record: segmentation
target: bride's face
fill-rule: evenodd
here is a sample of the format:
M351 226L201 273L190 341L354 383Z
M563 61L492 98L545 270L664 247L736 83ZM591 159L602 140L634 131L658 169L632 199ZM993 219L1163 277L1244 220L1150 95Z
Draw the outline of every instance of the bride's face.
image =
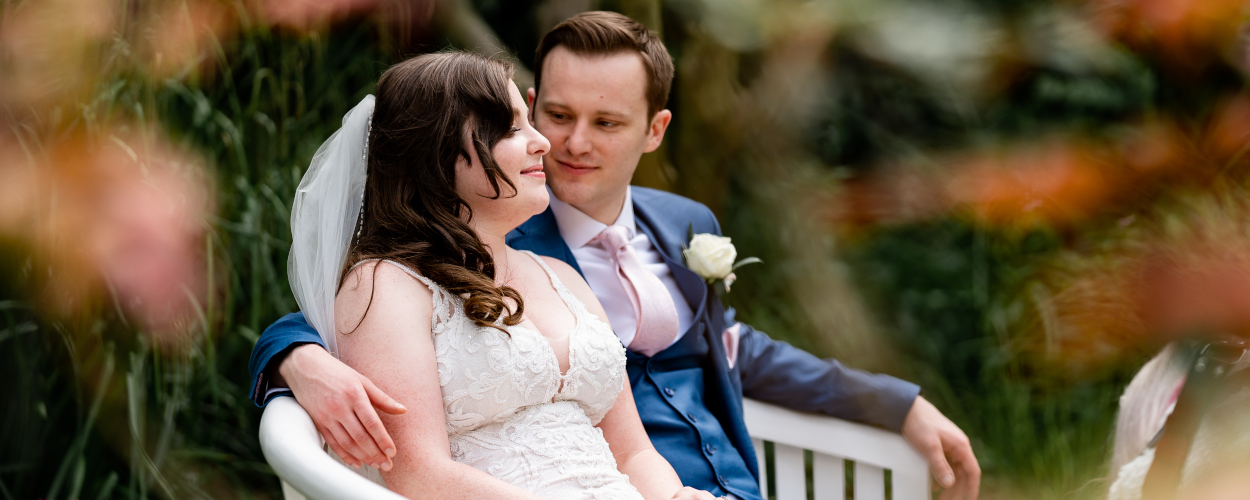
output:
M514 83L509 83L513 111L512 131L492 148L492 154L498 167L516 187L516 196L510 196L511 190L500 180L500 196L494 200L495 192L489 182L479 159L473 148L467 147L472 162L461 161L457 166L455 188L457 193L473 210L475 225L488 223L503 230L510 230L546 209L549 202L542 157L550 148L548 140L534 129L526 118L528 114L526 104Z

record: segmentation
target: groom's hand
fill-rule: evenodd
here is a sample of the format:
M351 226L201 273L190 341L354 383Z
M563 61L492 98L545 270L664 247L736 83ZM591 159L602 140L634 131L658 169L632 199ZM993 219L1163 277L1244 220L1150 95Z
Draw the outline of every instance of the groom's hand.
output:
M901 434L928 460L932 473L940 486L945 489L939 500L960 499L975 500L978 496L981 471L972 451L968 437L928 401L918 396L906 417Z
M334 452L347 463L357 467L365 463L388 472L392 466L391 458L396 454L396 446L386 430L374 408L392 414L406 413L406 408L377 388L370 380L338 360L318 344L306 344L295 347L280 364L278 371L300 404L309 414L320 433Z

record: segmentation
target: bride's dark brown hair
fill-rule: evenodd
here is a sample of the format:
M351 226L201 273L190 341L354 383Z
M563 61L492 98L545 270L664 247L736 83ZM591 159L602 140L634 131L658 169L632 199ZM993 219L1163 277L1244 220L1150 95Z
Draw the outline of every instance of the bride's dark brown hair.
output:
M466 144L473 149L494 191L494 198L516 195L515 185L497 165L491 152L494 146L512 131L513 111L509 89L514 68L509 63L469 53L449 52L417 56L390 67L378 81L367 156L367 175L360 232L349 252L344 277L352 264L368 259L388 259L404 264L458 296L467 296L463 310L479 326L493 326L501 316L505 325L519 324L524 310L520 294L511 287L495 285L496 268L490 253L467 223L473 215L469 205L454 192L457 160L471 161ZM515 309L509 310L505 298L515 301ZM501 183L512 192L502 193Z

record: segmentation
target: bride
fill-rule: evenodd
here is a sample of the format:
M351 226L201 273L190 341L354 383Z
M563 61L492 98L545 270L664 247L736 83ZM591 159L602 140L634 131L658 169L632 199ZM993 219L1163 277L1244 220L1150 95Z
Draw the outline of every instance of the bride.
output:
M395 65L379 78L376 100L370 95L346 115L342 128L321 147L298 189L292 219L293 241L289 272L300 307L332 352L410 409L407 413L381 417L399 447L393 468L381 474L389 488L412 498L711 498L711 494L683 487L672 467L653 447L642 426L626 378L624 349L612 332L603 309L582 277L565 263L506 247L505 235L549 204L541 158L551 145L530 125L509 64L472 54L448 52L420 56Z

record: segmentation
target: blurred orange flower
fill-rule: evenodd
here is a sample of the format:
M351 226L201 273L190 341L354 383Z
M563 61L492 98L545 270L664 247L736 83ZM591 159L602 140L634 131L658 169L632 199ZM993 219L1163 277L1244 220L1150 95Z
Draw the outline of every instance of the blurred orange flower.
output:
M1033 286L1048 292L1037 294L1034 303L1041 319L1036 325L1058 348L1067 363L1082 363L1123 352L1126 347L1146 347L1148 351L1185 335L1239 335L1250 338L1250 203L1245 185L1224 185L1181 201L1179 206L1169 207L1163 219L1120 228L1105 236L1110 243L1100 242L1093 253L1069 252L1052 264Z
M73 315L91 300L112 294L131 320L150 333L165 334L194 316L196 303L204 299L205 278L203 248L206 216L210 211L208 194L196 161L154 139L145 140L134 135L109 135L106 141L95 141L77 135L46 146L46 154L23 158L11 144L0 144L0 182L4 217L0 218L0 233L27 246L34 260L47 268L34 276L43 281L42 307L58 315Z
M1032 226L1041 223L1065 225L1079 221L1093 214L1126 187L1134 172L1127 172L1113 161L1109 161L1104 151L1071 140L1053 139L1039 144L952 156L938 161L939 168L895 167L864 181L851 183L834 216L843 222L855 225L924 219L952 212L966 212L979 222L988 225ZM1143 169L1158 169L1171 160L1171 152L1164 146L1162 150L1148 152L1136 160Z
M148 16L144 23L147 27L141 31L148 34L142 51L144 62L152 78L159 79L177 75L186 70L203 66L202 62L211 57L214 45L229 37L236 28L236 21L221 3L202 0L168 4Z
M91 70L100 44L116 30L118 15L115 3L105 0L48 0L39 2L24 2L5 5L5 11L0 18L0 60L5 60L7 67L0 74L0 102L39 107L68 101L90 91L95 83L96 72Z
M318 27L326 23L352 15L373 12L387 6L388 11L411 9L422 12L420 17L429 20L435 1L377 0L258 0L258 5L264 19L273 24L284 27L301 31L307 31Z
M1226 151L1244 146L1250 129L1250 102L1228 106L1207 135L1217 143L1203 159L1188 149L1189 140L1171 122L1155 119L1128 129L1117 142L1097 142L1057 137L1001 146L990 150L958 154L936 159L933 166L899 165L848 183L831 210L832 220L851 226L916 220L963 212L985 225L1027 227L1045 223L1054 227L1068 226L1106 213L1144 193L1149 193L1166 183L1194 179L1206 181L1219 172L1219 159L1233 156Z
M991 224L1030 224L1035 221L1066 222L1084 217L1107 198L1113 188L1109 175L1100 168L1099 161L1089 150L1064 142L1054 142L1039 147L1008 151L1004 154L973 157L960 161L944 184L947 195L955 203L966 206L978 220Z
M1250 142L1250 99L1245 96L1237 96L1226 100L1217 107L1213 115L1207 139L1207 143L1212 153L1223 159L1234 161L1242 159Z
M1154 334L1175 335L1190 333L1250 333L1250 248L1237 246L1224 248L1192 248L1173 249L1164 256L1149 259L1142 275L1140 313Z
M1166 59L1177 66L1189 68L1203 64L1214 56L1226 54L1236 48L1240 27L1245 20L1247 3L1243 0L1092 0L1091 4L1097 23L1105 34L1139 48L1156 50Z

